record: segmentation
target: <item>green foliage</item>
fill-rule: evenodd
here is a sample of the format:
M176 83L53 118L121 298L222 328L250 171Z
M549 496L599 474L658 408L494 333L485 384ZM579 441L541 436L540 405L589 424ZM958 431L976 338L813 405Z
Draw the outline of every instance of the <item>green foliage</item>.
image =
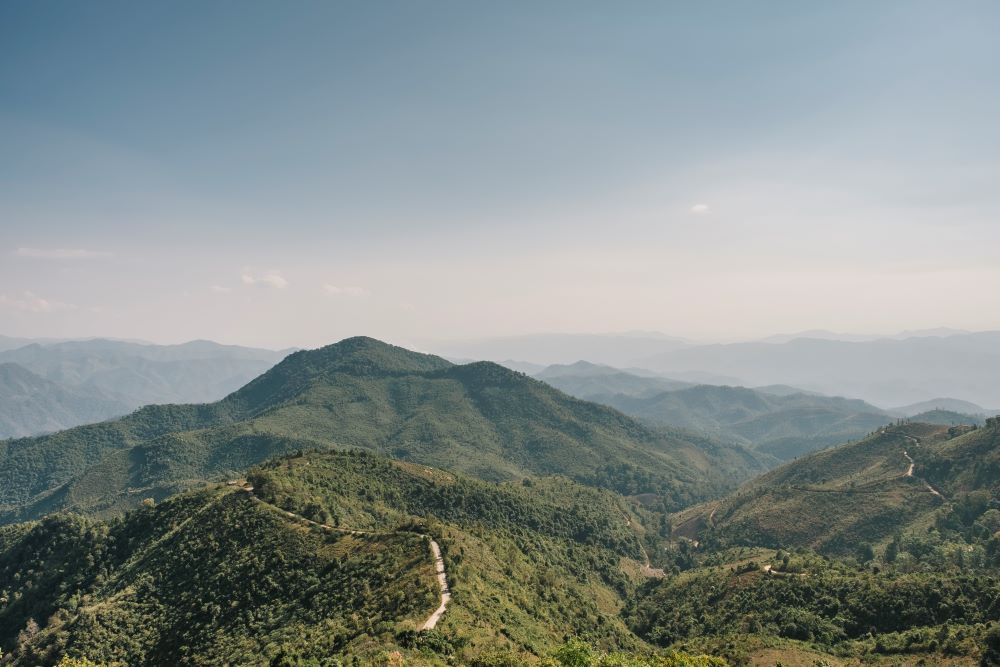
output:
M1000 577L996 573L968 575L941 572L903 573L861 571L845 564L803 555L802 566L777 569L772 573L711 568L699 569L652 587L641 595L627 614L634 631L658 645L672 646L696 643L705 639L738 635L772 637L803 641L833 651L886 654L933 653L944 649L958 655L975 652L975 644L962 644L962 636L977 637L988 624L1000 620ZM967 629L950 635L949 627Z
M296 454L253 469L254 495L230 485L180 495L106 522L65 515L0 529L0 646L12 653L14 665L53 665L64 655L83 656L109 664L190 665L314 665L332 659L392 664L394 650L425 665L451 656L487 660L483 647L507 644L517 656L538 656L559 645L567 634L582 637L605 650L646 649L616 614L635 589L635 571L644 555L636 534L642 529L621 497L558 477L497 484L357 451ZM435 632L414 632L440 601L425 533L433 536L442 550L453 600ZM331 529L313 525L294 515L329 524Z
M118 664L174 665L179 664L266 664L284 651L315 659L346 650L350 643L391 630L401 623L415 624L437 606L437 591L425 542L419 535L404 533L364 536L326 533L302 527L240 492L222 490L185 495L106 524L74 518L48 518L7 543L0 557L0 588L9 602L0 608L0 645L12 654L15 665L54 664L61 655L85 655L96 661ZM33 626L32 617L46 620Z
M84 657L82 658L73 658L65 656L57 663L57 667L104 667L103 663L96 663Z

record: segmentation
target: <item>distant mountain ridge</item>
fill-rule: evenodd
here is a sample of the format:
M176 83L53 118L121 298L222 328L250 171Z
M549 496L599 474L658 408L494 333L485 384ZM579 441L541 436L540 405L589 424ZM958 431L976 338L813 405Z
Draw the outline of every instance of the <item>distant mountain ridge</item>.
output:
M880 406L896 406L925 401L936 396L950 396L989 406L1000 406L1000 385L995 381L1000 374L1000 332L975 333L852 342L798 338L784 343L744 343L687 347L650 356L635 364L669 375L687 371L696 371L735 376L745 385L787 384L831 395L855 396Z
M633 360L670 350L684 348L690 344L685 340L655 332L627 332L606 334L539 334L458 341L435 341L426 346L448 358L500 361L514 359L533 364L547 365L554 364L570 364L582 359L617 366L629 366Z
M656 376L651 374L640 375L608 366L581 361L566 365L551 365L534 374L534 377L578 398L600 402L607 402L601 399L618 394L626 396L641 397L649 397L663 392L695 386L693 383Z
M22 395L18 402L19 417L7 416L4 407L0 405L0 438L34 435L120 416L144 405L158 403L192 403L218 400L246 383L281 359L285 352L222 345L208 341L192 341L184 344L164 346L107 339L42 343L35 342L0 352L0 363L16 364L48 384L36 383L33 402ZM12 403L7 403L8 410L14 409Z
M989 410L969 401L951 398L936 398L890 409L891 413L909 417L932 410L942 410L973 415L980 415L989 414Z
M750 447L781 460L787 460L815 450L865 436L875 429L893 420L893 416L863 401L816 394L785 385L774 385L752 389L741 387L694 384L650 375L640 376L606 366L579 362L567 366L553 365L535 376L572 395L608 405L635 417L660 424L704 433Z
M651 493L662 496L669 507L712 495L765 468L761 458L744 449L687 433L650 428L608 407L573 399L541 382L486 361L456 367L445 360L360 337L315 350L297 352L223 400L205 405L153 405L117 421L75 428L45 437L0 443L0 514L9 521L37 516L66 506L89 512L114 512L134 504L144 496L163 497L195 481L236 472L270 457L301 449L362 448L491 480L514 479L537 474L561 474L583 483L610 488L625 494Z
M99 421L126 413L130 410L124 403L81 388L65 387L36 375L18 364L7 362L0 364L0 439L25 436L57 431L72 425Z

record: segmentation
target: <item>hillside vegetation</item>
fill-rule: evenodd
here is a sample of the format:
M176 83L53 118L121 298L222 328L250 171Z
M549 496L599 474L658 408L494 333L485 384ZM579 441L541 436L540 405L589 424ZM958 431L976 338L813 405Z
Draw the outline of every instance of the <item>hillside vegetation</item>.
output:
M150 406L115 422L86 426L39 438L0 442L0 518L8 522L36 517L63 507L89 513L115 513L146 497L161 498L198 481L237 473L268 458L306 448L359 448L492 480L517 479L534 475L561 474L583 483L613 489L624 494L652 494L673 509L717 494L764 468L758 457L742 448L683 433L651 428L606 407L573 399L538 381L488 362L457 366L437 357L415 353L366 338L353 338L318 350L294 353L271 370L219 402L205 405Z
M251 471L251 487L219 486L180 495L157 506L149 505L108 523L61 515L0 529L0 645L18 665L53 664L65 654L108 664L201 665L335 664L333 658L370 664L395 651L414 664L466 664L502 654L519 664L556 652L567 636L580 637L601 651L650 651L625 625L618 614L641 580L642 527L619 496L559 478L497 484L361 452L326 452L282 457ZM442 546L452 600L434 631L415 632L439 603L426 534Z
M984 517L988 525L978 535L986 540L1000 525L993 517L1000 517L1000 443L996 419L990 419L983 428L909 423L885 428L866 439L808 456L764 475L721 500L691 508L673 516L674 535L712 544L740 544L773 547L806 547L833 554L852 554L881 545L905 533L926 533L929 527L969 530Z
M912 559L860 565L856 562L830 560L806 551L787 552L737 550L705 554L693 568L649 585L625 614L635 632L656 644L724 656L732 665L873 665L993 665L992 648L1000 637L1000 572L995 565L973 567Z

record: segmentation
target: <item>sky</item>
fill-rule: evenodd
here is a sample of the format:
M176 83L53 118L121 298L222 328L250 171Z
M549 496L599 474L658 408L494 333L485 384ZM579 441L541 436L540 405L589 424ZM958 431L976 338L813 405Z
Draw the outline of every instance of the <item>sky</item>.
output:
M730 339L809 329L874 333L945 326L973 330L1000 328L1000 39L1000 4L993 2L499 2L410 0L403 2L76 2L9 0L0 4L0 335L53 337L110 336L172 343L197 338L268 347L316 346L361 333L399 342L557 332L658 331L694 339Z

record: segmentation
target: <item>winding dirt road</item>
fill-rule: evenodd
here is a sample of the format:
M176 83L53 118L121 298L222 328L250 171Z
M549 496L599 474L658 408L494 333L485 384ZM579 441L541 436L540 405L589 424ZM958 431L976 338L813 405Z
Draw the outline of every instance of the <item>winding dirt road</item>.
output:
M906 477L915 478L914 474L915 463L912 457L908 454L907 450L903 450L903 454L908 462L908 468L905 474ZM944 496L927 481L921 478L916 478L923 484L930 493L944 500ZM902 434L904 438L913 444L919 446L920 442L917 438L906 434Z
M433 629L444 613L451 598L442 554L439 546L437 542L427 536L435 564L436 574L440 589L440 605L420 627L420 631Z
M424 534L423 538L428 541L435 566L435 572L440 591L440 605L419 627L420 631L433 629L446 611L451 598L443 557L439 544L428 535ZM249 494L254 500L275 510L289 518L295 520L330 531L353 535L382 535L399 534L405 531L370 531L338 527L314 521L303 516L290 512L265 501L253 493L253 485L242 485L241 490Z

